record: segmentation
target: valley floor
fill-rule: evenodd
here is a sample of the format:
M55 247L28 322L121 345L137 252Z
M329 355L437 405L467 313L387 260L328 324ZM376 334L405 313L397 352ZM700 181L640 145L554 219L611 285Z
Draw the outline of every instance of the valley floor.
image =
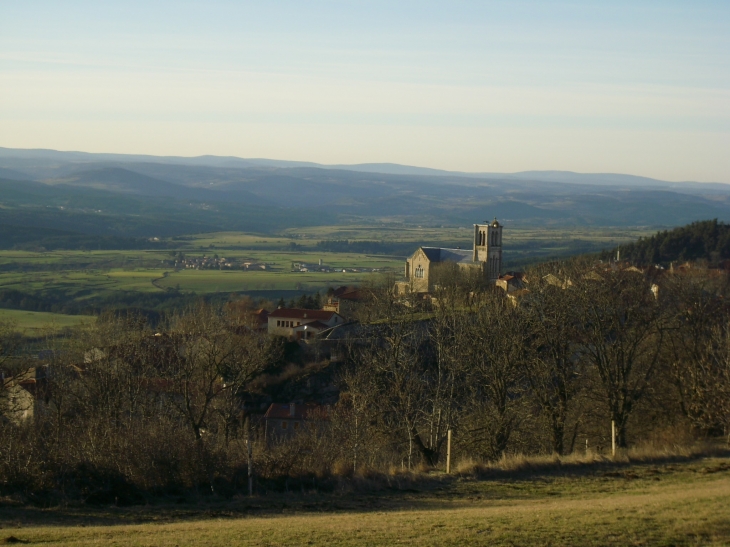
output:
M602 464L498 476L483 481L475 476L449 477L437 475L416 483L417 488L392 488L364 494L310 492L194 505L151 506L136 508L62 508L43 510L4 506L0 497L0 542L57 545L181 546L186 545L338 545L537 545L730 545L730 457L715 457L687 461L670 460L638 464Z
M183 307L202 295L227 298L234 293L277 302L281 297L288 301L305 293L325 292L328 288L380 280L382 275L402 276L404 260L421 245L470 248L472 228L427 228L384 224L366 225L321 226L286 230L277 236L238 232L219 232L177 237L160 241L158 249L132 250L0 250L0 321L17 321L19 330L33 335L48 326L67 327L86 319L73 318L79 314L96 314L101 309L166 310ZM649 228L511 228L505 232L505 271L556 257L598 252L651 233ZM204 257L225 260L231 265L219 269L199 268ZM322 261L326 271L302 271L295 263L317 264ZM2 310L53 312L55 316L20 314ZM358 247L358 242L381 245L374 251ZM320 243L337 243L334 249ZM250 270L243 269L246 263L255 265Z

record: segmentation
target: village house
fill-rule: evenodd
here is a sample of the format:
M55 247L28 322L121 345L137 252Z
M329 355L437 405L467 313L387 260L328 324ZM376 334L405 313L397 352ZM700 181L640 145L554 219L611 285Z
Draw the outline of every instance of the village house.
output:
M363 290L357 287L347 286L341 286L336 289L328 296L327 301L322 307L323 310L336 312L344 317L349 318L352 314L358 303L364 301L366 296Z
M472 250L429 247L421 247L405 262L405 280L396 284L396 289L399 294L405 294L410 292L421 293L431 293L434 288L433 266L439 263L448 262L456 263L460 268L478 270L488 280L494 283L498 280L502 266L502 227L496 218L491 223L479 224L474 224L473 245Z
M299 340L307 340L322 331L340 324L344 323L344 318L334 311L287 308L279 308L268 315L268 330L269 334L285 336Z
M511 293L515 291L524 290L526 286L527 281L523 272L509 272L506 274L498 276L500 277L495 281L496 286L503 289L507 293Z
M323 262L320 258L317 264L312 263L300 262L292 262L292 271L307 272L313 272L317 271L322 272L329 272L331 268Z
M176 259L173 264L175 268L179 269L183 268L188 269L226 269L231 268L235 265L224 257L220 258L216 256L212 257L205 256L201 257L185 257L180 259Z
M327 415L325 407L314 403L299 404L293 403L286 404L272 403L268 409L264 416L265 432L265 438L267 442L277 439L290 438L301 430L305 423L318 424L327 421Z
M34 367L13 376L7 376L0 371L0 420L6 420L17 425L24 421L31 419L34 415L36 407L36 400L38 395L37 386L37 371Z
M243 262L242 267L243 270L267 270L267 266L265 263L253 262L249 261L247 262Z

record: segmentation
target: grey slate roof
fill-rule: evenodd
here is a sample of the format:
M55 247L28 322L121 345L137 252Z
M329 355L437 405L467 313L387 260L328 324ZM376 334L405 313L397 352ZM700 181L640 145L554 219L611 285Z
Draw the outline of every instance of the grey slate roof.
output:
M472 263L473 251L466 249L452 249L429 247L421 247L421 248L431 262L444 262L446 261L460 263Z

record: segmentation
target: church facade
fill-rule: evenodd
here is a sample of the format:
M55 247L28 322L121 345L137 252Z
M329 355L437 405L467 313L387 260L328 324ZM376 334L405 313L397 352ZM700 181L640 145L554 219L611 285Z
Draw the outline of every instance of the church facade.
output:
M430 247L419 247L411 257L406 260L405 267L405 281L398 283L397 289L399 293L413 292L420 293L428 293L433 291L433 280L432 269L435 264L446 262L456 263L460 268L477 268L488 281L495 282L499 278L502 266L502 227L496 218L491 223L479 224L474 224L473 245L472 250L464 249L453 249Z

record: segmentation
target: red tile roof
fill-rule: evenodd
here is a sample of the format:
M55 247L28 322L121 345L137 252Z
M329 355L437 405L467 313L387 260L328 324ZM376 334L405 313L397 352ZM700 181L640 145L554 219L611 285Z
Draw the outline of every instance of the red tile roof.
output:
M338 315L332 311L317 310L286 308L280 308L269 314L269 317L277 318L296 319L312 319L324 321L328 321L332 319L333 315Z

